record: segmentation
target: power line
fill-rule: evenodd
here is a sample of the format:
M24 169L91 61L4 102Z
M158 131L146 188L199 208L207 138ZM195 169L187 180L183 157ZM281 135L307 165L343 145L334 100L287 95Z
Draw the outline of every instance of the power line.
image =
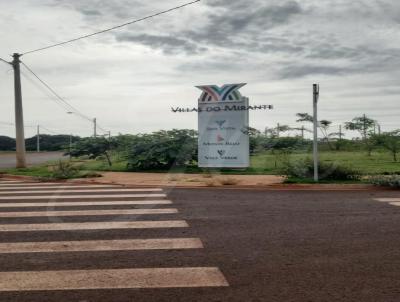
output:
M0 124L10 126L15 126L15 124L8 122L4 122L0 121Z
M0 57L0 61L1 61L10 65L12 65L12 63L5 60L1 58Z
M79 116L89 121L92 121L92 119L80 112L80 111L70 104L63 98L43 80L31 69L23 62L21 62L24 67L48 89L58 100L62 102L63 106L67 106L67 108L64 107L64 108L73 112Z
M54 95L51 95L48 90L44 89L46 88L40 85L29 76L25 72L21 71L22 76L27 80L45 95L52 101L53 101L58 105L62 107L65 111L67 111L71 110L70 107L67 106L63 103L57 98L54 97Z
M159 12L155 14L151 15L138 19L119 25L113 27L89 34L81 36L80 37L69 40L48 46L33 50L28 51L24 53L21 54L24 55L45 50L59 46L74 42L79 40L97 35L104 33L130 25L136 23L149 19L174 11L201 1L202 0L194 0L196 1L189 2L185 4L178 6L172 8L164 11Z
M80 112L80 111L70 104L63 98L52 88L43 80L30 68L23 62L20 63L36 78L56 97L55 102L61 106L68 111L69 111L90 122L93 122L93 119L87 116ZM105 133L109 132L106 130L97 123L97 129L98 129ZM27 77L34 85L38 87L32 80ZM22 75L26 76L25 74Z
M53 134L57 135L60 133L57 133L54 131L47 128L42 125L40 125L40 128L45 130ZM4 122L0 121L0 124L10 126L15 126L15 124L10 122ZM29 125L25 125L24 128L37 128L37 126Z
M55 135L59 135L61 134L57 133L56 132L49 129L41 125L39 127L42 129L46 130L46 131Z

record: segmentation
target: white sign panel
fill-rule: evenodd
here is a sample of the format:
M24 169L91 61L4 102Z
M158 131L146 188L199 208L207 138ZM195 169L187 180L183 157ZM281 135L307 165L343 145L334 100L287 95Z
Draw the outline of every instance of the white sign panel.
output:
M199 100L198 113L198 128L199 132L198 159L199 167L210 168L246 168L250 166L248 126L249 128L249 100L241 95L237 90L246 84L234 84L221 87L215 86L199 86L203 93Z

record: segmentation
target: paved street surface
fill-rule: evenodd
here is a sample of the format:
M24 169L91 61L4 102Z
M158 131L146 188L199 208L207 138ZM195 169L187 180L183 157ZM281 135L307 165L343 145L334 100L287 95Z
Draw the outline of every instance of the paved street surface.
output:
M25 155L27 156L27 161L28 165L36 165L45 163L49 161L55 161L60 159L63 158L63 152L43 152L39 153L33 152L29 152ZM16 162L16 156L14 152L0 152L0 169L15 168Z
M396 302L400 300L400 193L393 191L326 192L204 189L178 189L167 192L159 188L130 188L107 185L68 185L11 181L0 181L0 301L59 301L111 301L335 301Z

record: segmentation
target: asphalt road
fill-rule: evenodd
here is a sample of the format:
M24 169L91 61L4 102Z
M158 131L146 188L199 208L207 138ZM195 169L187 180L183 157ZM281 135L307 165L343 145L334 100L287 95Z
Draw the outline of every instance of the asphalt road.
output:
M40 153L31 152L27 153L27 161L28 165L36 165L46 163L46 162L51 161L57 160L63 158L63 153L61 152L42 152ZM0 169L14 168L16 164L15 152L0 152Z
M99 192L77 192L86 188L75 188L60 190L50 185L50 189L19 187L12 189L0 184L0 294L0 301L35 301L39 302L104 301L116 302L125 301L332 301L400 302L400 207L380 198L396 198L400 202L400 193L392 191L370 192L267 191L204 189L178 189L167 192L166 198L161 191L147 192L147 197L131 196L115 197L124 194L144 194L136 191L106 191L116 187L89 188L93 190L102 190L102 198L92 197ZM89 215L87 211L144 210L169 210L170 214L127 214ZM161 249L150 245L135 249L132 241L154 239L175 240L174 244ZM101 202L114 201L114 205L87 205L55 207L54 203L67 202ZM42 203L50 201L47 207L14 207L21 203ZM48 248L48 243L61 242L59 252L34 249ZM148 201L147 205L116 205L123 201L133 202ZM165 225L140 228L135 223L143 224L157 222ZM43 246L27 247L17 245L23 242L39 243ZM78 251L71 251L68 242L75 242ZM102 240L102 244L90 246L90 241ZM123 251L122 240L132 245ZM127 223L124 227L112 229L117 223ZM64 214L54 217L49 215L61 210ZM156 200L172 203L150 204ZM189 240L185 244L176 239ZM167 226L166 221L177 224ZM79 271L87 278L75 274ZM65 211L72 211L67 217ZM25 212L27 217L19 217ZM26 290L36 286L36 290ZM199 270L194 274L193 268ZM86 223L85 227L78 223ZM119 278L117 284L112 283Z

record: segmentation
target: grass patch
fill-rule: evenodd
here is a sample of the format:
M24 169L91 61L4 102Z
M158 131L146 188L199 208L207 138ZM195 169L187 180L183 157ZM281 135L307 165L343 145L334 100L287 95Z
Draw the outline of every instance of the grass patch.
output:
M284 156L278 153L265 152L251 157L251 167L247 169L204 169L196 167L176 168L161 170L154 170L138 171L136 172L157 173L164 173L175 174L179 173L194 174L203 174L204 181L208 180L210 186L216 185L213 175L281 175L286 162L288 159L292 162L301 161L312 156L310 152L304 152L294 153ZM400 174L400 162L393 162L391 155L387 152L381 151L374 151L371 156L368 156L365 151L324 151L320 153L320 161L323 163L331 163L345 167L350 167L359 171L364 175ZM129 172L127 165L127 161L117 154L114 154L112 158L113 165L110 167L104 159L93 160L81 159L75 159L71 161L75 165L79 165L79 174L75 177L84 177L94 171ZM44 178L52 177L51 167L57 163L51 162L44 165L35 166L25 169L4 169L3 172L15 175L23 175ZM287 183L313 183L313 179L288 178ZM323 181L322 183L361 183L356 181Z
M319 182L315 182L313 178L304 178L288 177L288 178L284 180L284 184L369 184L369 182L364 180L320 180Z
M19 169L14 168L1 170L1 173L23 176L28 176L33 177L44 180L64 179L85 178L98 177L102 176L97 172L83 169L76 163L72 162L71 165L68 161L64 161L60 163L51 163Z

